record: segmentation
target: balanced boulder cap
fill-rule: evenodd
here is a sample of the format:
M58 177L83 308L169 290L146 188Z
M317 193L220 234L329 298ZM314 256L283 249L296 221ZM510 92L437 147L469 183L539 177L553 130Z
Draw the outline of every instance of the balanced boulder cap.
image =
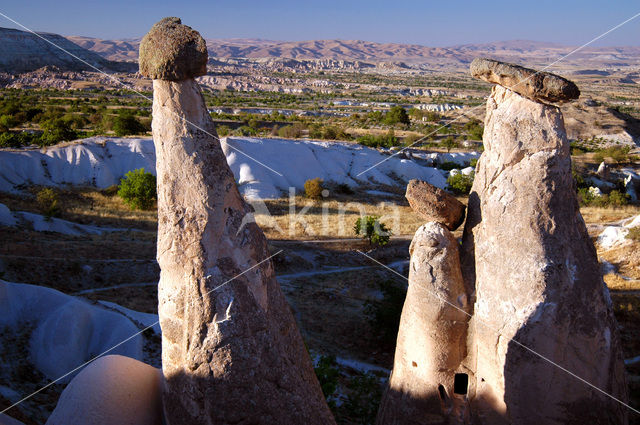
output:
M577 99L580 95L579 89L573 82L554 74L546 72L540 72L517 65L484 58L476 58L471 62L470 71L472 76L488 82L500 85L532 100L543 103L562 103Z
M188 26L181 24L181 19L174 17L168 17L158 21L143 38L140 45L139 60L139 70L142 75L152 79L172 81L181 81L206 74L206 66L208 58L206 43L199 33Z
M436 187L426 182L418 180L411 180L407 186L406 197L412 209L428 221L432 221L440 223L444 225L450 230L454 230L462 224L465 214L465 206L453 196L443 190Z

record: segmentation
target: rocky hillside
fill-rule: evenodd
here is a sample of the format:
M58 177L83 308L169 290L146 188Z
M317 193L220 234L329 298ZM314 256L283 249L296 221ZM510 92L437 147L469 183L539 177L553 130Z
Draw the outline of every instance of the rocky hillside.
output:
M56 34L46 33L39 34L51 42L50 43L31 33L14 29L0 28L0 72L14 73L29 72L46 66L53 67L66 71L76 71L91 70L91 67L87 65L56 47L52 43L101 70L126 71L130 69L130 64L123 65L107 59L100 55L74 44L66 38Z

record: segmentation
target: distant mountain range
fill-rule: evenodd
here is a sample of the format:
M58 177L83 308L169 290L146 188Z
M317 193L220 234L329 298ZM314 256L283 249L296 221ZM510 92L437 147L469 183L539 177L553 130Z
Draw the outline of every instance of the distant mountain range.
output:
M0 28L0 72L18 73L31 71L46 66L54 66L63 70L78 71L92 69L87 63L102 70L124 71L132 69L131 64L117 63L101 55L81 47L62 36L50 33L40 33L40 35L50 41L50 43L31 33L14 29ZM54 44L77 57L75 58L56 47L52 44ZM76 59L80 57L85 63Z
M460 45L448 47L431 47L413 44L380 43L356 40L275 41L258 39L207 39L207 45L210 57L225 58L248 58L252 59L265 58L320 59L374 62L382 61L416 63L443 62L466 64L478 56L489 56L497 59L531 63L546 63L561 58L576 48L554 43L521 40L505 41L489 43ZM570 59L572 63L585 62L592 66L599 65L610 67L640 64L640 46L610 47L586 48L572 54ZM114 40L105 40L87 37L69 36L69 40L110 60L129 61L136 60L140 39Z
M409 64L433 64L458 67L465 66L475 57L488 56L497 59L533 65L546 64L558 59L572 51L573 47L551 43L520 40L446 47L431 47L413 44L381 43L353 40L276 41L257 39L207 39L207 45L210 57L215 58L281 59L312 60L326 59L368 62L403 62ZM49 64L64 70L83 70L89 67L33 34L13 29L0 28L0 72L21 72L30 71ZM109 40L79 36L63 37L57 34L41 33L42 36L100 69L117 70L134 70L132 62L137 61L140 39ZM634 65L640 65L640 47L602 47L582 49L562 63L597 68L607 68Z

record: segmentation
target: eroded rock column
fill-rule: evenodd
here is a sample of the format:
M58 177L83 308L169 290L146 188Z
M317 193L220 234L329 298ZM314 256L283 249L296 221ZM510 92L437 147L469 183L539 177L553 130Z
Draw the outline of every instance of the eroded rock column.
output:
M197 32L181 24L179 18L165 18L154 26L142 41L140 49L140 72L154 80L153 121L152 126L157 158L158 196L158 259L161 269L159 289L159 312L162 331L162 359L165 384L163 397L164 411L168 424L335 424L327 406L300 335L274 274L265 237L255 222L241 226L243 218L250 210L236 188L234 177L227 164L198 85L193 78L206 73L207 52L204 41Z
M616 398L626 402L627 393L619 339L608 290L603 282L595 250L580 214L571 169L570 151L561 111L549 103L567 101L578 97L579 92L573 83L560 77L490 60L475 60L470 67L474 76L496 84L488 100L483 139L485 150L479 161L470 199L464 239L464 274L475 284L476 298L472 323L476 374L473 406L476 423L487 424L624 424L627 420L627 408L559 368L564 368Z
M469 415L466 396L468 375L461 362L466 358L467 330L470 308L469 294L463 283L459 258L458 242L451 232L460 225L464 217L464 205L445 192L427 183L413 180L408 184L407 197L412 208L429 221L417 230L410 246L409 286L401 317L393 368L388 387L383 398L377 420L378 425L405 424L459 424L468 423Z

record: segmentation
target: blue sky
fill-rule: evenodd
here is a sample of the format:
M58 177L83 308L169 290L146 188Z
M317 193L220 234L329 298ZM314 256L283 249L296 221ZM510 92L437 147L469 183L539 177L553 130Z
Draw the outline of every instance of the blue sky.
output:
M289 0L245 1L107 0L11 1L0 2L0 12L37 31L46 31L69 35L82 35L103 38L125 38L142 36L154 22L165 16L180 16L185 24L192 26L207 38L259 38L276 40L355 39L382 42L412 43L431 46L438 46L520 39L555 42L572 45L581 45L630 17L640 12L640 2L636 0L555 0L511 1L401 0L353 0L297 1ZM640 16L595 44L601 46L624 45L640 45ZM14 27L18 26L0 16L0 27Z

